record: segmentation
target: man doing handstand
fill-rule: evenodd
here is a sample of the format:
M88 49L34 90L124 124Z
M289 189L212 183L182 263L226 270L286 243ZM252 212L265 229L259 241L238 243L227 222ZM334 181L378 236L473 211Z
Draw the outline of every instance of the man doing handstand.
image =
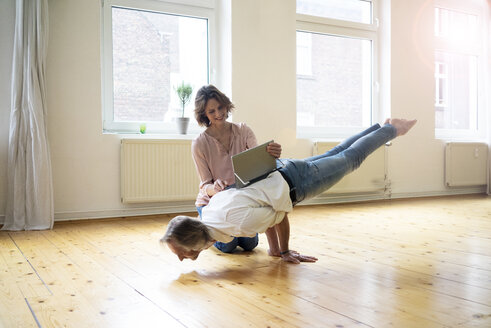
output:
M292 211L293 206L304 200L312 198L330 188L347 174L358 168L368 155L392 139L405 134L416 124L416 120L394 119L387 119L383 126L376 124L364 131L346 140L326 153L302 160L288 159L284 166L264 179L244 188L224 190L213 196L208 205L202 209L202 221L186 216L177 216L170 221L161 242L166 242L169 248L182 260L187 258L195 260L202 250L209 248L215 241L230 242L235 237L250 237L268 231L269 255L274 256L281 256L282 260L295 263L304 262L315 262L317 258L300 254L289 248L290 227L287 213Z

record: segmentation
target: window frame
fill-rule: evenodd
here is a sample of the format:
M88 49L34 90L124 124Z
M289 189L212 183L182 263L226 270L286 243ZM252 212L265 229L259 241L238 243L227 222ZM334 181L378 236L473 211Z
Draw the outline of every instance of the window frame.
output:
M484 13L488 10L485 1L475 0L471 0L464 3L453 0L435 0L433 7L433 16L435 19L435 10L438 8L477 16L478 22L477 30L483 34L478 37L476 46L463 49L458 46L450 45L446 45L444 39L447 34L440 35L433 30L432 33L435 41L434 56L439 52L466 55L472 55L477 57L477 111L474 113L470 113L471 119L476 121L475 128L463 129L444 129L435 127L435 138L447 141L480 141L486 139L486 124L487 120L486 111L487 106L486 92L489 81L487 77L489 70L489 64L486 62L489 57L488 49L490 42L486 41L489 37L489 16ZM447 96L450 96L451 91L449 88ZM435 105L434 109L435 113L437 109Z
M101 20L102 32L101 40L102 72L102 125L103 133L114 133L119 134L136 133L140 133L140 124L145 122L147 133L158 134L174 135L178 134L176 122L146 122L142 121L124 122L114 122L113 93L113 65L112 42L112 7L133 9L175 15L179 15L198 18L207 20L207 25L208 29L207 34L208 38L207 47L208 83L213 83L216 64L216 44L214 36L216 35L215 6L215 0L168 0L164 1L156 0L102 0ZM194 117L190 117L190 121L188 129L188 134L198 134L202 130L195 121Z
M306 32L341 37L353 38L370 41L372 46L372 57L370 94L371 100L370 109L369 113L364 113L362 128L370 126L372 123L380 120L382 116L379 81L381 75L380 68L380 28L379 19L380 15L379 6L379 0L372 0L372 16L371 23L363 23L302 14L296 14L296 32ZM360 131L360 127L330 127L327 129L324 127L310 127L297 125L297 138L315 139L319 138L338 139L347 137Z

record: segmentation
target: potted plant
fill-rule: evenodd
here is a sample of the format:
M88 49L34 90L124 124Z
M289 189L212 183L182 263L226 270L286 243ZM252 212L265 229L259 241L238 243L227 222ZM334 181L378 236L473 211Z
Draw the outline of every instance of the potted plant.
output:
M186 83L183 81L182 83L175 88L175 90L179 98L182 107L182 111L181 115L182 116L177 118L178 130L180 134L185 134L187 133L187 129L189 122L189 117L184 117L185 107L188 102L189 102L193 89L191 85Z

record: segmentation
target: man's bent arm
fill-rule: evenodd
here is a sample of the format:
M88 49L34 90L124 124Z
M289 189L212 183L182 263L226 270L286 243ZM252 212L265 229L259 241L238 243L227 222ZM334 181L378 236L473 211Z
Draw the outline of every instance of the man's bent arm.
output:
M280 248L279 246L277 233L275 228L274 226L269 228L268 228L265 233L266 234L269 246L268 254L271 256L275 256L279 257L281 256L280 251L281 253Z
M285 215L282 221L276 225L274 227L276 231L278 238L279 246L280 250L280 254L289 251L289 247L290 227L287 213L285 213Z

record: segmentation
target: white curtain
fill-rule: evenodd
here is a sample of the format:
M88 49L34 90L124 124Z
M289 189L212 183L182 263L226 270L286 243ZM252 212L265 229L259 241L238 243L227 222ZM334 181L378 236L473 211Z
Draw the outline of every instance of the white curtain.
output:
M488 145L488 161L487 194L491 196L491 42L489 36L491 36L491 1L486 1L488 2L483 4L484 8L487 8L487 14L483 16L486 18L487 24L487 36L488 34L487 46L488 50L487 51L488 60L487 71L488 72L486 81L487 81L486 91L485 99L487 108L488 120L487 130L488 134L488 139L487 137Z
M486 99L487 103L488 123L487 129L488 133L488 177L487 181L488 183L487 194L491 196L491 42L489 37L488 38L487 44L488 46L488 62L487 69L488 67L487 83L488 81L487 88L488 91ZM491 3L489 0L487 3L487 13L488 31L488 35L491 36Z
M487 194L490 195L491 195L491 137L489 137L488 140L488 177ZM491 122L488 126L488 130L489 129L491 128Z
M487 194L491 196L491 43L489 36L487 42L488 48L488 59L487 72L488 70L487 79L487 87L486 87L488 91L485 99L487 108L488 120L487 130L488 134L488 161ZM491 36L491 3L489 0L487 3L487 15L485 15L487 23L488 35Z
M47 0L16 0L16 13L12 79L12 96L8 156L8 191L5 222L2 230L31 230L52 229L54 220L54 210L51 165L47 134L47 120L46 77L45 71L48 35L48 8Z
M487 194L491 196L491 96L488 95L488 102L490 102L488 105L488 117L488 124L487 128L488 134L488 166L487 187ZM491 84L491 66L489 69L490 72L488 80ZM489 86L489 89L491 89L491 86ZM490 53L490 57L491 59L491 55Z

